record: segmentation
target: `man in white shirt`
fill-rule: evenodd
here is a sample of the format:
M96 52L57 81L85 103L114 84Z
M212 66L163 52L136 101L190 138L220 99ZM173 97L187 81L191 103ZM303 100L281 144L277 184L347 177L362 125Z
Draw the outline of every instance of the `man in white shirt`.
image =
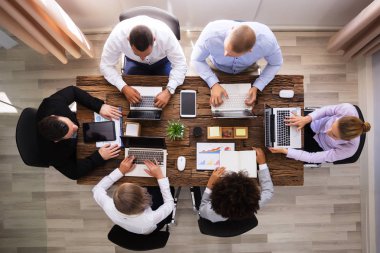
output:
M141 99L139 92L125 83L116 67L123 53L127 58L127 62L124 70L124 74L129 75L169 75L169 80L166 89L156 96L155 106L162 108L166 106L172 94L174 94L176 87L183 83L187 69L186 60L182 49L176 37L170 28L162 21L145 16L137 16L123 21L116 25L105 43L101 57L100 70L107 81L119 89L125 96L130 103L138 103Z
M133 163L134 157L131 157L127 157L121 162L120 167L116 169L107 176L102 179L92 190L95 201L102 207L108 217L116 224L132 233L141 234L149 234L161 228L164 224L160 223L173 211L174 205L174 200L171 194L169 182L167 177L164 178L160 167L149 160L144 162L147 167L146 172L157 179L164 203L154 211L151 207L152 199L147 190L147 189L131 183L125 183L120 185L114 192L112 198L107 195L107 191L112 185L135 167Z

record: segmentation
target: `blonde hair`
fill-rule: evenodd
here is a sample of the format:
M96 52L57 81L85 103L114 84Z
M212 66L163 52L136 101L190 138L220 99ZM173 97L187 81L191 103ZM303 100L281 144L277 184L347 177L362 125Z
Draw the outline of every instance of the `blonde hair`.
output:
M234 29L233 29L230 35L230 41L231 49L236 53L243 53L249 51L254 45L256 41L256 36L253 30L247 25L241 25Z
M364 133L368 132L371 128L371 127L370 123L366 122L364 122L360 119L356 117L352 116L347 116L340 118L338 121L338 126L340 137L341 139L346 140L350 140L355 138L359 136Z
M147 189L134 184L128 183L124 183L118 187L115 191L113 195L113 199L116 209L120 212L129 215L139 214L143 212L147 207L151 205L152 201L151 196L147 191Z

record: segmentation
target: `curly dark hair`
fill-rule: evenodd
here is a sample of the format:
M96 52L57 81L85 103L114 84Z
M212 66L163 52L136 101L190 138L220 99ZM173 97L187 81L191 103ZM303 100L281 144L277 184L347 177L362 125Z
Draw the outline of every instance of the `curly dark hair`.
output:
M233 220L240 220L252 218L259 208L259 201L261 197L260 189L256 180L248 177L247 173L243 172L232 172L223 177L214 184L210 198L213 210L218 214L226 218Z

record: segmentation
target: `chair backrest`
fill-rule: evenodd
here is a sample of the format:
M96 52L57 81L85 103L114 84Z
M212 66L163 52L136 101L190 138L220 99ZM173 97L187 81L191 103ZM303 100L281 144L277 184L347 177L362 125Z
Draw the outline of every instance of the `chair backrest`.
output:
M219 237L231 237L240 235L254 228L258 225L258 221L256 217L248 220L234 221L229 220L215 223L201 217L200 217L198 221L198 225L201 233L207 235Z
M366 135L367 134L362 134L360 137L359 147L358 148L354 155L348 158L341 160L333 162L333 164L347 164L356 162L359 158L363 149L365 143ZM362 113L359 107L355 105L354 105L358 113L359 117L363 122L365 121Z
M37 127L36 116L37 110L33 108L25 108L22 112L18 121L16 128L16 144L21 157L23 161L26 165L38 167L49 167L48 163L43 159L43 155L39 151L37 139Z
M180 40L180 27L178 19L173 15L168 12L163 10L156 7L148 6L139 6L141 7L137 7L129 9L120 14L119 19L121 21L137 16L144 15L148 16L152 18L160 20L167 24L169 27L173 32L178 40Z
M130 250L141 251L157 249L165 247L167 243L168 239L170 235L170 233L167 228L166 231L158 231L151 234L145 235L132 233L124 229L117 225L114 225L110 231L108 235L108 239L115 244L126 249Z

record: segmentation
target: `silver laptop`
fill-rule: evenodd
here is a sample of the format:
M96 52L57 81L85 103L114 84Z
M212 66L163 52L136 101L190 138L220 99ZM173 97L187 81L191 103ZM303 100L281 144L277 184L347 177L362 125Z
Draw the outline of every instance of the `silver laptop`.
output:
M131 86L134 88L140 93L141 97L141 102L136 104L130 104L130 110L127 116L128 119L143 120L159 120L161 119L162 109L154 106L154 101L156 96L162 91L162 87Z
M157 161L163 173L164 177L166 176L167 152L165 138L153 137L137 137L121 136L121 139L125 148L125 157L134 155L135 159L134 162L136 166L133 170L124 176L147 177L152 177L143 170L148 169L144 163L145 160L149 160L153 162Z
M302 144L301 131L297 131L297 126L286 126L284 120L287 116L288 117L292 116L292 112L296 113L297 115L301 115L301 108L297 107L291 108L272 108L266 104L264 115L265 137L265 147L294 148L301 148Z
M245 103L248 93L251 87L251 83L238 83L236 84L221 84L222 87L227 91L228 95L228 99L223 96L223 104L217 107L211 106L212 116L215 118L251 118L255 117L252 111L252 106L247 106Z

